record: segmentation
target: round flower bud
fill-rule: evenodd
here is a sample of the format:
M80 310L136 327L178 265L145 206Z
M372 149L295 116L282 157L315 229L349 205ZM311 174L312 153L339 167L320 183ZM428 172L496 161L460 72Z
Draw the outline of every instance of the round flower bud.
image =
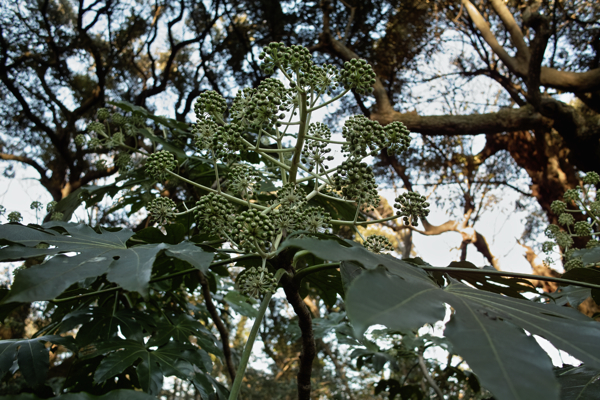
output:
M165 181L169 175L166 171L172 171L176 166L176 162L173 154L165 150L161 150L150 155L146 161L146 168L145 170L146 174L150 176L159 181Z
M592 228L588 222L584 221L579 221L574 224L574 231L576 235L581 236L589 236L592 232Z
M64 213L58 212L53 212L50 219L53 221L62 221L64 217Z
M110 117L110 113L108 109L104 108L99 108L97 111L97 117L100 122L104 122L106 120Z
M557 234L561 231L560 230L559 226L552 224L546 228L545 233L546 236L551 239L555 239Z
M547 241L543 243L542 247L542 251L545 253L549 253L553 251L554 247L557 244L551 241Z
M589 171L583 179L583 183L585 184L598 185L596 184L600 183L600 175L597 173L593 171L590 172Z
M344 67L340 74L340 83L346 88L354 89L359 94L363 95L371 93L376 80L375 77L375 73L372 67L368 64L366 60L360 59L353 59L344 63Z
M387 251L393 251L394 248L390 241L385 236L379 235L372 235L366 238L364 243L364 247L371 251L375 253L383 253Z
M576 189L571 189L567 190L563 196L564 200L568 203L572 201L575 201L580 200L580 196L578 188Z
M43 204L39 201L35 201L30 204L30 209L33 210L39 211L43 208Z
M408 192L398 196L395 200L396 202L394 207L398 209L396 215L403 217L403 221L404 225L410 225L417 226L419 218L424 219L429 215L429 211L427 207L429 207L429 203L427 202L425 197L414 192Z
M9 222L12 223L19 223L21 222L23 218L20 212L14 211L12 212L10 212L7 216Z
M583 268L584 266L582 260L579 258L575 258L566 262L564 266L565 270L567 271L571 270L575 268Z
M552 202L551 206L551 210L555 215L559 216L566 210L567 206L565 202L558 200L556 200Z
M111 117L111 122L117 126L122 127L120 126L124 126L127 122L127 121L126 117L119 113L113 113Z
M600 241L594 239L590 239L586 244L586 248L594 248L600 246Z
M258 299L265 294L270 293L275 293L278 284L273 274L269 272L266 267L252 267L239 274L236 280L236 283L242 293L247 296Z
M160 225L165 225L174 219L176 210L176 203L172 200L166 197L159 197L152 200L146 207L147 210L151 217L151 220L156 221Z
M48 213L52 213L53 212L55 208L58 203L57 201L52 201L47 204L46 209Z
M218 119L222 119L223 115L227 108L227 104L225 99L217 92L213 90L209 90L211 91L206 91L201 94L196 101L194 108L195 113L198 119L203 119L206 114L210 115Z
M81 134L79 134L75 137L74 141L75 145L80 147L84 146L87 141L85 135Z
M212 236L222 237L224 233L229 234L231 230L230 216L235 215L235 210L233 207L225 198L214 193L211 193L200 198L200 199L196 204L196 208L194 212L195 219L200 230L205 232Z
M103 123L94 121L90 123L87 127L87 131L96 133L100 135L105 135L106 133L106 128L104 124Z
M571 226L574 224L575 220L572 214L568 213L563 213L559 216L558 221L558 223L563 226Z

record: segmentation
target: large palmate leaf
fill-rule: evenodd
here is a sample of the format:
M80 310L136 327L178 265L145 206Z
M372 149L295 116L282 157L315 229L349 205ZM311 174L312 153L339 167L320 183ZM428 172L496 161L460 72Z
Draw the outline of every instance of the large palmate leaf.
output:
M151 346L141 342L126 340L117 340L96 345L91 353L80 353L81 359L88 359L103 354L108 354L100 363L94 374L94 382L101 383L125 371L128 367L135 365L136 373L143 390L150 394L158 395L162 387L164 376L176 376L182 379L193 381L206 378L205 372L207 365L207 359L211 369L210 357L191 344L171 341L155 350L151 350ZM209 393L215 392L211 389Z
M106 274L108 280L119 285L125 290L138 292L144 296L148 294L148 284L154 262L159 252L166 251L168 256L183 259L202 271L207 271L213 256L191 243L185 242L175 245L170 245L163 243L142 245L127 247L126 243L133 234L131 230L110 231L100 228L100 233L83 224L79 225L61 222L51 222L43 228L13 224L0 225L0 241L11 244L0 250L0 261L13 261L42 256L54 256L41 264L21 271L17 275L9 295L2 300L3 303L20 301L27 302L53 299L74 283L90 278ZM71 256L64 253L77 253Z
M166 318L157 323L156 332L148 342L147 346L160 346L168 342L171 338L176 341L184 343L188 342L190 336L194 336L197 340L197 344L204 350L213 354L221 356L222 352L215 344L216 340L212 334L198 321L189 315L185 314L180 314L169 317L168 321Z
M73 338L54 335L42 336L32 339L13 339L0 341L0 380L8 372L16 358L18 363L18 368L21 373L29 385L36 388L45 382L49 366L49 352L45 345L46 342L63 345L73 351L77 351Z
M600 324L571 309L550 304L541 304L475 289L455 281L445 288L441 288L432 282L428 284L401 271L405 266L395 263L364 271L350 283L346 296L347 313L359 334L372 324L383 324L392 329L404 331L417 329L425 323L431 323L444 318L444 304L449 303L455 311L446 328L445 334L456 352L464 358L486 387L499 399L559 399L559 387L554 376L549 358L532 337L527 335L524 331L544 337L557 347L580 359L595 368L600 367Z

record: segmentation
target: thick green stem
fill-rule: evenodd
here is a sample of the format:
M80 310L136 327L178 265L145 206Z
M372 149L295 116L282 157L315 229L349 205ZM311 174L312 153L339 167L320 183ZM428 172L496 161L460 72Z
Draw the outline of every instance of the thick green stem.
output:
M252 350L260 325L263 319L272 296L272 293L267 293L262 301L256 318L254 322L242 355L230 393L229 400L236 400L240 392L242 381ZM275 276L276 281L278 282L284 273L288 273L283 269L279 269ZM263 259L263 267L264 265L267 259Z

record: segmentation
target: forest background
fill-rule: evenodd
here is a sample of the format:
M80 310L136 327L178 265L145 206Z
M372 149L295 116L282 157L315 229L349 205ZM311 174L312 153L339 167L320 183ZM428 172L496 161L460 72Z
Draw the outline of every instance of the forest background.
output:
M43 199L59 201L86 187L112 182L125 171L113 162L117 154L111 149L84 149L74 144L101 107L115 108L108 101L125 101L180 122L193 122L193 103L200 93L212 89L231 101L241 86L257 87L267 76L259 67L258 53L271 41L307 46L317 61L339 65L356 57L367 59L377 74L373 95L354 94L343 98L341 106L327 109L326 122L339 127L350 114L362 114L384 125L399 120L414 134L410 151L401 158L383 153L373 159L380 185L399 191L415 190L427 195L437 209L420 228L409 229L393 222L377 228L392 240L400 257L416 256L412 248L418 237L455 233L455 260L470 260L502 270L513 270L513 264L492 249L487 215L496 215L500 203L506 216L518 215L525 229L505 235L520 258L523 253L534 274L558 277L563 270L558 257L552 270L543 264L543 231L548 223L558 223L550 203L580 184L584 172L599 171L600 91L600 6L591 1L520 2L516 1L288 2L264 1L241 2L221 1L138 2L114 1L47 1L5 2L0 13L0 107L1 119L0 154L6 179L19 179L24 164L47 192ZM391 367L379 368L369 359L371 370L351 361L338 345L321 340L322 376L339 384L321 387L323 396L332 397L331 387L341 388L344 396L364 379L372 383L355 392L352 398L371 398L379 374L389 377ZM276 350L266 356L272 368L254 370L260 388L276 398L285 398L287 390L293 390L293 371L297 356L283 328L266 325L263 338ZM137 231L150 223L144 208L151 197L120 195L99 203L86 222L96 225L128 226ZM43 310L34 304L12 313L13 323L2 327L3 339L23 337L29 326L43 324ZM423 240L417 254L436 266L440 246ZM228 321L234 347L240 345L246 319L235 317ZM592 317L599 311L591 297L580 304L581 311ZM166 188L148 188L179 202L185 194ZM557 285L539 280L533 283L546 292L557 290ZM324 317L330 310L315 303L313 314ZM432 357L427 368L440 371L444 365ZM383 206L375 211L381 216L391 215L391 208ZM228 303L217 299L225 315L231 313ZM268 386L273 377L289 385ZM424 382L420 371L410 376L416 382ZM14 197L15 182L5 196ZM273 307L285 308L282 298Z

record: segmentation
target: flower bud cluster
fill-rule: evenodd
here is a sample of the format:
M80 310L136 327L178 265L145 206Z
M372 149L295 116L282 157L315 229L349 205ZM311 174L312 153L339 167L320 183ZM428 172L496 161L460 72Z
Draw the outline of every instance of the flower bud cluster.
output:
M398 209L395 215L402 216L404 225L408 226L409 225L418 226L419 217L422 220L426 218L429 214L429 203L427 202L425 197L417 193L409 191L397 197L395 201L394 207Z
M312 233L317 233L322 232L331 228L332 227L331 222L332 219L329 213L325 211L322 207L310 207L305 209L302 213L301 218L304 229Z
M165 181L169 175L166 171L170 171L174 170L177 164L173 154L165 150L163 150L151 154L146 161L146 166L145 173L150 176L159 181Z
M254 209L250 209L239 214L236 218L233 231L233 238L241 248L250 253L261 251L265 252L269 249L271 240L275 234L275 228L269 215L262 215Z
M214 193L211 193L200 198L196 205L194 212L195 219L200 229L212 236L222 237L224 233L227 234L231 232L235 213L233 205L225 198Z
M241 196L242 199L248 199L253 196L254 193L259 191L262 179L258 172L251 167L241 164L243 165L235 165L230 169L229 176L229 185L228 183L229 190L236 194Z
M396 121L389 124L384 127L385 146L389 155L399 155L408 149L411 141L410 132L405 125L401 122Z
M380 235L372 235L366 238L364 243L364 247L371 251L375 253L383 253L387 251L393 251L394 248L389 239L384 236Z
M151 220L156 222L160 225L166 225L174 219L176 210L176 203L168 197L159 197L152 200L146 207L147 210L151 217Z
M370 94L373 90L373 86L376 81L376 76L370 64L369 65L365 59L353 59L344 63L344 67L341 72L340 76L340 80L344 87L355 90L359 94L363 95Z
M312 58L308 49L302 46L294 45L286 47L284 43L278 43L274 42L269 44L259 55L259 57L263 62L261 66L266 75L272 75L275 71L276 67L286 72L309 72L312 65Z
M558 216L558 225L564 227L564 231L557 225L549 225L545 232L546 236L552 240L543 244L543 251L548 254L554 251L554 247L558 245L563 252L564 268L568 269L585 267L580 257L573 257L576 249L574 238L589 238L585 246L587 248L594 248L600 244L596 236L594 227L600 222L600 202L598 198L592 199L591 189L600 183L600 176L595 172L589 172L583 179L583 187L578 186L574 189L567 190L563 196L564 201L558 200L553 201L550 208L553 213ZM553 261L549 256L545 262L550 265ZM583 214L585 218L576 218L576 214Z
M323 164L326 161L331 161L335 158L327 153L331 153L331 148L327 146L327 142L311 139L307 139L303 149L301 161L308 165L308 169L312 172L316 166L322 170L327 169L329 167ZM316 138L328 140L331 138L331 133L327 125L318 122L310 125L308 131L308 136L316 137Z
M342 130L342 134L348 144L343 146L342 151L351 153L353 156L362 158L368 156L368 150L373 151L383 147L386 141L384 128L377 121L373 121L367 118L363 115L356 115L351 117L346 121Z
M377 190L377 186L372 168L365 163L352 158L342 162L339 168L339 172L333 177L334 188L340 192L345 199L356 200L361 205L365 205L369 207L377 207L379 203L379 196Z
M194 107L194 111L198 120L204 119L206 115L211 116L217 120L222 120L227 107L226 101L220 94L213 90L206 91L201 94L196 101Z
M8 221L11 223L19 223L21 222L23 218L20 212L16 211L11 211L7 216Z
M263 295L269 293L275 293L278 283L272 273L268 272L267 267L261 266L263 267L252 267L246 270L237 277L236 282L240 290L243 294L253 298L259 298Z

